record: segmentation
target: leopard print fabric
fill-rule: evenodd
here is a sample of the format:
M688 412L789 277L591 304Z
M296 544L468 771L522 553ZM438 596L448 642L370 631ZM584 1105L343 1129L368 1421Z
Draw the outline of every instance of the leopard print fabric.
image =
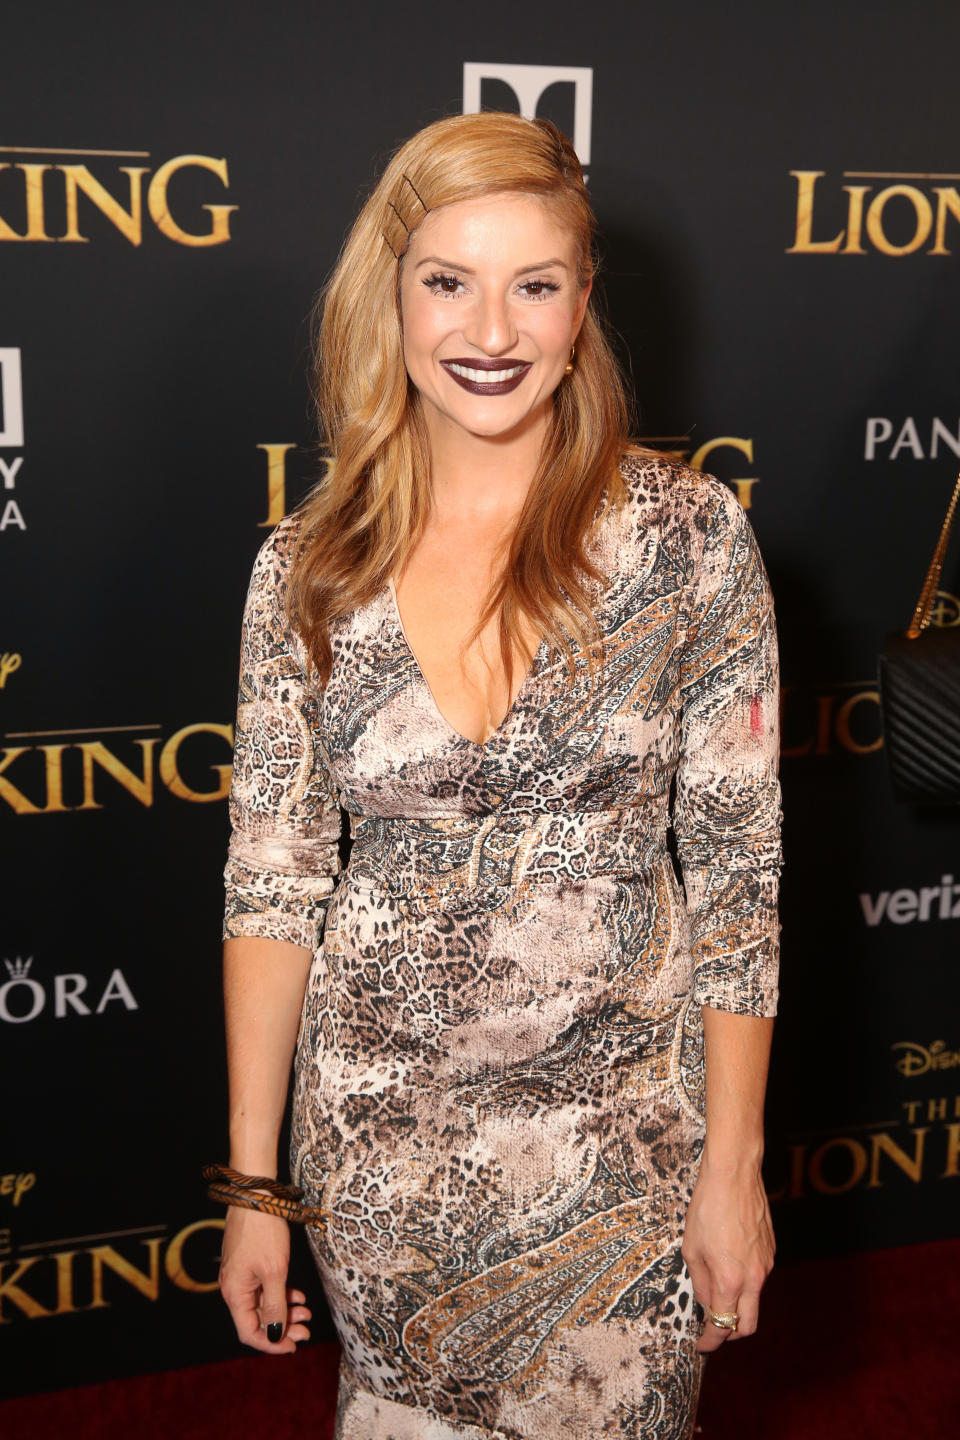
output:
M564 661L543 642L508 717L484 745L460 736L441 716L404 636L392 587L332 626L333 673L323 694L310 684L301 643L284 622L284 589L297 518L285 520L264 545L253 572L244 625L225 933L286 939L314 951L297 1043L290 1170L327 1217L309 1238L343 1347L337 1440L551 1440L560 1437L682 1440L692 1434L702 1360L694 1349L700 1326L679 1244L704 1136L702 1006L766 1016L776 1011L779 834L777 653L769 589L749 523L727 487L679 466L633 458L624 462L629 502L605 514L591 545L608 583L594 592L603 638L602 670L593 682L583 662L570 686ZM341 806L349 818L352 852L342 875L337 861ZM667 847L672 826L683 888Z

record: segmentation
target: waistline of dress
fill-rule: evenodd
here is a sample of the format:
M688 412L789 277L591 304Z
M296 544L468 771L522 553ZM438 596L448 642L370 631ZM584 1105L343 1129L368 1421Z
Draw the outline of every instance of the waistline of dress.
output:
M630 806L604 810L551 812L498 810L485 815L419 818L351 815L352 849L344 880L355 887L409 896L457 891L500 890L538 883L559 884L598 879L632 879L661 861L667 854L660 826L651 826L650 806Z

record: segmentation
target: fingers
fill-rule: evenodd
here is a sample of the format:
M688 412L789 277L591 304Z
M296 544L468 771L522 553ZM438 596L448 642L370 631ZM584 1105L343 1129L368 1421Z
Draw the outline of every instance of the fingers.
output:
M699 1352L715 1351L729 1338L739 1338L756 1332L760 1292L774 1261L774 1244L767 1197L757 1176L740 1185L702 1172L689 1204L682 1253L693 1283L695 1297L706 1311L702 1333L696 1345ZM736 1331L709 1320L709 1310L719 1315L737 1316Z
M729 1338L736 1340L754 1334L757 1328L759 1309L759 1287L751 1289L745 1287L740 1295L737 1306L739 1318L737 1329Z
M268 1350L274 1353L289 1353L284 1341L292 1342L292 1348L296 1349L296 1343L310 1339L310 1332L306 1322L312 1318L312 1311L306 1306L303 1292L281 1286L277 1289L272 1286L264 1285L259 1309L260 1337L266 1336Z
M228 1211L220 1270L220 1290L230 1310L239 1339L244 1344L268 1354L287 1354L295 1352L298 1343L309 1339L311 1314L302 1291L285 1285L289 1263L289 1230L286 1221L234 1206Z
M708 1267L700 1255L691 1254L684 1257L693 1285L694 1297L704 1310L708 1305L719 1312L721 1308L714 1300L719 1291ZM727 1332L721 1330L705 1319L703 1329L696 1345L697 1352L705 1353L719 1348L727 1337Z
M720 1326L710 1319L710 1309L717 1315L725 1316L740 1313L738 1309L739 1297L731 1292L715 1292L713 1298L699 1301L704 1308L705 1317L703 1330L695 1348L702 1353L708 1353L721 1347L735 1332L728 1328Z
M295 1353L298 1344L310 1340L309 1322L312 1318L312 1311L304 1302L303 1292L292 1289L282 1290L282 1311L274 1289L271 1299L260 1305L256 1303L259 1298L258 1291L242 1297L232 1296L224 1292L241 1343L267 1354L273 1355ZM275 1340L271 1339L267 1326L278 1321L278 1309L282 1315L280 1337Z
M260 1322L269 1344L277 1346L283 1339L287 1323L287 1308L285 1276L277 1274L269 1274L263 1279L260 1304Z
M684 1248L681 1253L692 1283L695 1298L703 1305L705 1296L709 1297L714 1287L709 1269L705 1262L699 1254L689 1253Z
M702 1255L692 1253L685 1259L692 1280L695 1298L704 1310L704 1325L695 1349L701 1353L708 1353L717 1349L738 1332L745 1306L750 1314L752 1329L756 1328L759 1289L758 1285L751 1301L744 1277L744 1267L725 1259L709 1266ZM738 1331L719 1326L710 1319L710 1310L719 1315L738 1315Z
M700 1283L694 1282L694 1293L705 1312L704 1328L696 1349L702 1352L714 1351L727 1341L744 1338L755 1333L758 1325L760 1292L767 1273L752 1273L740 1279L729 1276L713 1276L703 1267L705 1277ZM710 1309L717 1315L737 1315L736 1329L717 1325L710 1317Z
M240 1342L270 1355L294 1353L297 1343L311 1338L307 1322L312 1318L303 1291L285 1286L287 1257L281 1253L268 1259L260 1258L242 1264L236 1257L221 1266L220 1286L222 1295L228 1305Z
M698 1256L692 1254L684 1257L692 1281L694 1296L701 1307L712 1305L715 1286L709 1269L704 1261ZM703 1353L719 1348L727 1335L705 1320L702 1332L696 1346L697 1351ZM713 1309L720 1308L714 1304Z
M772 1233L768 1256L758 1252L741 1267L741 1273L738 1285L726 1287L738 1291L736 1304L730 1308L738 1313L737 1329L729 1334L729 1339L740 1339L755 1334L758 1325L760 1293L773 1265Z

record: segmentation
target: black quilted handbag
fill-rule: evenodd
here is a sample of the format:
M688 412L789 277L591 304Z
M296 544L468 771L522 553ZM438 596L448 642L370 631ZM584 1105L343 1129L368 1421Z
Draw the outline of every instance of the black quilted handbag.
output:
M960 627L942 628L929 623L960 495L959 475L911 624L905 633L890 635L879 656L879 687L886 749L896 800L918 804L960 804Z

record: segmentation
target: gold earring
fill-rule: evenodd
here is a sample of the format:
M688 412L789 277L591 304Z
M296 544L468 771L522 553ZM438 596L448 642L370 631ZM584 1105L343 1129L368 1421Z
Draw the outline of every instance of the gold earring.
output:
M565 368L564 374L568 376L572 374L574 370L575 352L575 344L571 344L570 358Z

